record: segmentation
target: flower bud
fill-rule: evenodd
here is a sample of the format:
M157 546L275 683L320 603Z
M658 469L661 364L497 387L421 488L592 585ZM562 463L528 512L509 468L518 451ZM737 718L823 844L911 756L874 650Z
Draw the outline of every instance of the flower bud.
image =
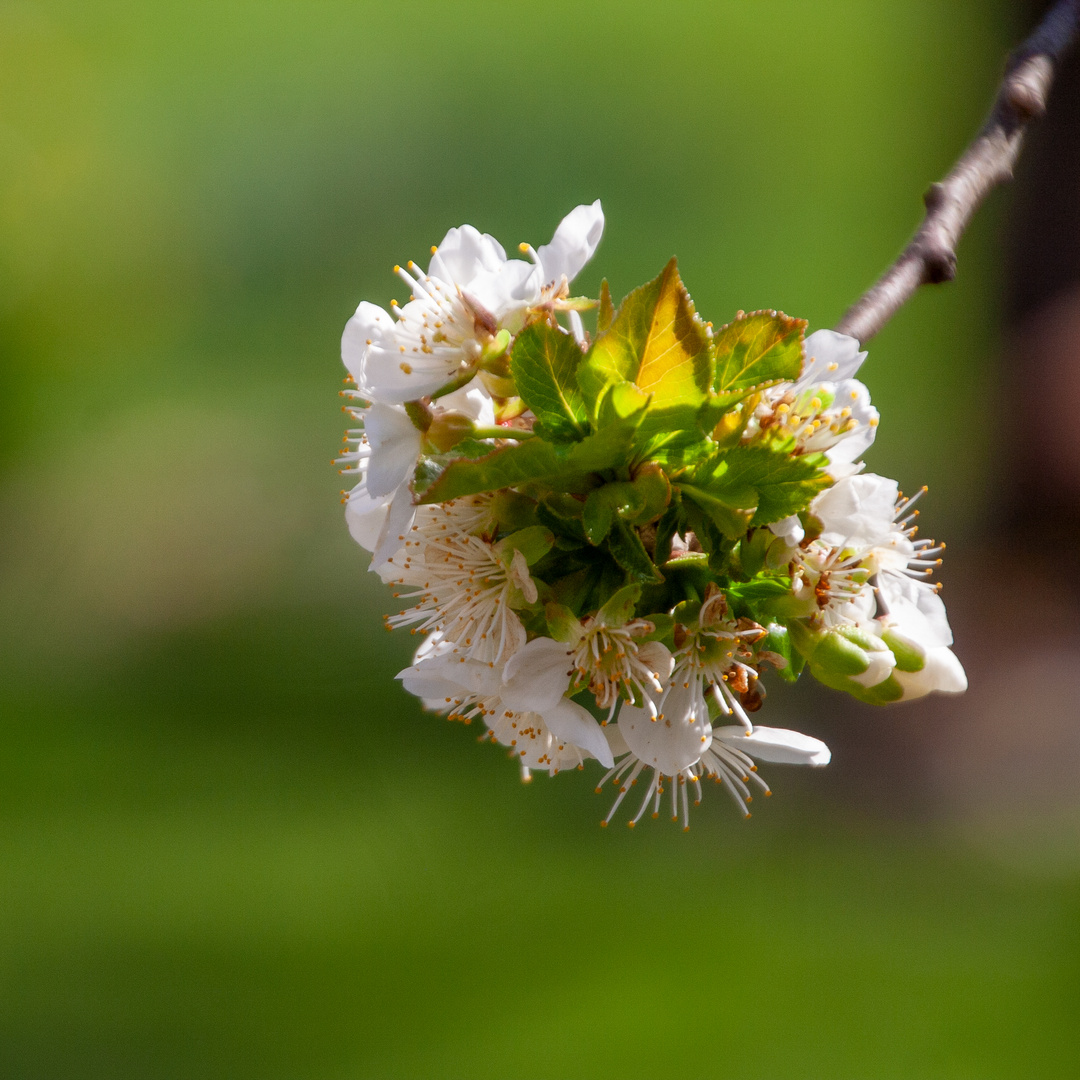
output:
M899 686L883 688L888 683L896 665L895 657L881 637L860 626L848 625L814 632L798 622L791 625L793 643L807 659L813 676L826 685L852 694L862 700L867 700L867 691L874 690L873 699L893 700L903 695Z
M439 412L431 420L425 434L428 442L439 452L447 452L473 431L473 421L465 414L453 412Z

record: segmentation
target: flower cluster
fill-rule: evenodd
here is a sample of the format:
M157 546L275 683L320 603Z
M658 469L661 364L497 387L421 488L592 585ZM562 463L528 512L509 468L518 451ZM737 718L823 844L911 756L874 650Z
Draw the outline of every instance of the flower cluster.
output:
M638 781L644 794L630 825L665 806L686 826L691 790L697 803L705 779L724 785L745 815L755 790L770 794L756 762L825 765L831 752L814 737L753 722L765 696L764 671L793 682L805 668L824 684L876 705L967 686L933 574L943 547L917 536L916 509L891 480L863 471L862 456L875 437L879 416L857 374L866 355L855 340L772 311L741 313L719 330L699 318L673 262L614 308L605 282L596 300L571 295L570 284L597 248L605 222L598 202L577 207L561 222L550 243L511 260L497 240L466 225L448 232L424 271L414 263L394 269L410 289L408 302L390 311L362 302L342 335L353 428L339 462L358 480L345 499L349 530L403 606L387 623L424 636L411 665L397 676L428 708L483 727L487 738L508 748L526 777L599 760L617 791L606 824ZM595 312L594 329L585 331L584 312Z

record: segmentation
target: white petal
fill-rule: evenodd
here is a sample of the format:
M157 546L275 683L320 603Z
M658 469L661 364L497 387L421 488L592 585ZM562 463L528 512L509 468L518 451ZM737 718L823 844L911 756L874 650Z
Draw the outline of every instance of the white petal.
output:
M482 234L471 225L466 225L449 230L433 256L429 265L429 275L462 287L466 286L479 274L485 271L496 271L506 260L505 251L495 238L487 234Z
M928 653L924 667L920 671L911 673L895 671L894 676L904 689L903 701L910 700L924 696L932 692L961 693L967 689L968 685L966 674L959 660L948 647L940 647L932 650Z
M346 502L345 515L350 534L361 547L370 552L375 550L388 515L388 500L384 497L374 498L362 487L358 487Z
M516 711L534 711L542 714L558 702L569 687L572 664L567 646L550 638L538 637L510 656L503 671L503 684L500 694L507 707Z
M785 540L789 546L794 547L801 543L805 533L798 515L792 515L768 526L769 530L776 536Z
M611 751L614 757L619 757L631 751L617 724L608 724L602 727L603 733Z
M638 659L648 666L659 678L662 683L666 683L673 670L675 662L670 650L661 642L654 641L647 642L638 649Z
M857 425L840 437L839 441L826 451L831 465L850 465L860 458L873 443L877 433L879 416L878 410L871 404L868 389L859 380L846 380L835 387L834 405L849 408Z
M580 347L584 349L587 343L587 339L582 319L579 313L575 310L568 310L567 317L571 333Z
M433 360L419 359L410 353L408 362L394 343L387 347L374 344L367 349L363 367L364 382L357 384L362 393L371 400L392 404L410 401L433 393L445 385L455 371L455 365L466 359L464 351L454 351Z
M478 378L474 378L469 384L438 399L437 405L447 410L464 414L481 426L495 426L494 402Z
M565 698L561 698L554 706L544 709L541 715L553 735L588 752L598 759L606 768L612 768L613 758L611 750L599 724L585 708Z
M619 715L618 727L629 748L641 761L667 775L676 775L700 759L711 743L711 727L709 723L707 706L696 689L700 684L692 683L688 689L677 683L670 691L664 701L661 717L654 720L649 710L623 704Z
M380 533L378 543L374 551L370 568L376 571L402 547L404 540L412 525L416 510L411 491L404 485L397 489L389 505L389 511Z
M365 301L360 303L354 314L348 321L343 332L341 346L342 360L359 387L363 388L366 384L365 365L366 356L371 345L387 346L393 339L393 329L395 321L390 314L378 306Z
M540 273L535 265L519 260L510 260L494 271L486 271L476 276L464 290L469 298L494 315L499 324L508 323L508 329L517 329L512 317L539 301L543 283Z
M776 763L801 764L820 766L828 764L831 759L831 752L825 743L813 737L791 730L757 726L749 735L738 725L714 729L712 736L756 759Z
M539 248L537 254L543 268L544 284L555 281L564 275L571 282L592 257L602 237L604 226L604 216L599 199L593 203L579 205L560 222L550 243Z
M953 636L943 601L934 587L927 582L913 579L907 575L884 568L879 574L878 585L885 604L889 611L888 623L903 637L914 642L920 647L927 650L953 644Z
M893 525L898 489L897 482L874 474L864 473L842 479L815 498L811 504L811 510L823 523L822 541L831 545L869 546L889 540L896 532Z
M860 349L857 339L826 329L813 332L804 340L806 360L803 372L796 385L800 387L822 381L836 382L854 377L868 354Z
M461 694L461 687L456 683L424 670L418 666L413 666L398 673L396 677L409 693L426 701L439 700L445 707L446 699L455 699Z
M421 435L403 409L375 403L365 414L364 421L365 432L372 451L367 467L366 480L368 490L373 496L390 495L410 476L415 467L421 451Z

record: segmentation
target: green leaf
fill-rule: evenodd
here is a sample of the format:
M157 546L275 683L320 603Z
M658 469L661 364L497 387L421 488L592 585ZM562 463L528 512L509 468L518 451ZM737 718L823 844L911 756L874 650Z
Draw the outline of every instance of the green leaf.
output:
M711 379L711 363L708 331L697 315L692 301L678 273L676 260L672 258L659 278L660 288L638 370L633 380L643 392L653 397L652 409L664 409L674 406L687 406L696 410L704 401Z
M650 612L642 616L652 623L654 628L651 632L639 638L639 644L651 641L658 641L664 643L671 651L675 651L673 636L675 621L673 615L663 612Z
M616 516L634 520L645 509L645 495L635 484L624 482L614 482L595 489L587 496L584 507L583 522L587 538L592 545L599 545L607 535Z
M465 439L457 444L450 453L426 455L421 458L414 473L413 490L418 496L423 495L432 484L440 477L451 462L463 460L479 460L490 455L493 451L490 443L472 439Z
M717 449L715 442L705 437L700 429L676 433L686 438L672 438L657 446L658 440L654 441L644 456L664 469L668 474L692 468L704 459L712 455Z
M669 560L664 566L664 574L672 586L673 595L670 607L675 607L680 601L691 599L700 602L714 576L709 569L707 555L703 553L683 553L679 557Z
M575 440L584 436L588 429L583 397L576 378L577 367L582 360L582 351L573 338L545 323L536 323L521 332L515 342L510 364L519 395L539 421L538 434L557 440Z
M598 610L598 619L608 626L617 627L625 625L633 616L635 607L641 596L641 586L637 584L631 584L620 589Z
M672 502L657 523L654 553L655 562L659 565L666 563L670 558L674 536L678 530L680 515L680 508L677 502Z
M647 462L635 471L632 485L640 498L641 508L631 513L628 505L621 512L632 524L641 525L649 523L657 519L668 506L671 496L671 487L668 478L659 465L654 462Z
M542 526L534 525L519 530L510 534L493 546L499 559L509 566L515 551L520 551L530 567L550 551L554 542L554 535L552 531Z
M564 467L563 459L556 447L539 439L532 439L522 443L496 449L478 459L460 458L449 461L438 477L419 493L421 503L445 502L465 495L516 486L534 480L557 476Z
M562 604L553 601L546 604L544 608L547 626L548 635L558 642L573 642L580 628L580 622L571 610Z
M772 446L746 446L740 445L723 452L694 470L690 476L690 485L718 502L735 509L754 509L751 525L766 525L803 510L817 493L829 485L829 478L821 471L826 459L820 454L795 456L785 449Z
M586 499L582 520L587 541L594 546L598 546L607 536L615 517L615 509L610 499L606 498L601 494L605 489L599 488L589 493Z
M600 335L578 370L578 382L591 413L595 418L601 400L608 388L622 382L632 382L640 366L660 291L662 276L634 290L623 300L611 325L606 332Z
M791 683L796 682L805 664L805 660L793 649L787 628L782 623L767 623L765 637L757 646L759 654L774 654L766 658L775 665L779 675L783 680Z
M615 313L607 280L605 278L601 284L599 298L597 321L597 335L603 334L610 326L614 319Z
M511 532L537 524L537 506L535 501L514 491L504 491L494 497L491 504L491 511L501 530Z
M809 614L807 602L796 598L792 593L790 577L758 577L749 582L729 584L726 591L733 610L738 616L747 616L762 624L778 619L794 619ZM808 604L811 610L817 607L812 596Z
M597 417L599 403L608 387L624 382L634 382L643 393L652 397L649 427L666 431L687 426L704 400L713 376L708 331L696 314L694 306L678 274L676 262L673 258L658 278L628 294L610 325L599 337L578 371L578 380L592 415ZM677 409L680 416L653 420L651 412L669 413Z
M432 477L439 464L425 463L422 481L418 475L416 490L422 503L444 502L458 497L540 481L565 491L577 488L587 474L619 469L631 460L635 434L644 415L643 408L625 418L616 418L601 429L578 442L553 444L536 437L515 445L501 447L478 458L454 458L445 463L441 472ZM596 484L585 483L586 491Z
M776 538L766 529L756 529L749 532L740 542L738 548L738 565L742 574L748 577L755 577L764 567L766 554L770 542Z
M564 448L567 466L571 471L584 472L601 472L607 469L619 469L630 463L635 434L646 413L643 409L628 417L608 422L600 430L585 436L581 442Z
M634 583L653 584L665 580L653 563L636 530L621 519L616 518L607 539L608 550L619 565L629 576Z
M699 486L679 482L678 486L684 498L684 507L688 499L700 509L720 532L724 536L731 540L736 540L744 534L749 526L754 507L744 508L735 505L744 499L746 490L729 493L722 490L720 496ZM693 522L693 514L687 513L692 529L705 546L706 532ZM687 512L692 508L686 506Z
M738 401L738 392L787 379L797 379L803 367L803 334L807 324L805 320L794 319L775 311L759 311L748 315L742 314L715 334L715 361L716 367L713 389L720 395L733 395L732 406Z

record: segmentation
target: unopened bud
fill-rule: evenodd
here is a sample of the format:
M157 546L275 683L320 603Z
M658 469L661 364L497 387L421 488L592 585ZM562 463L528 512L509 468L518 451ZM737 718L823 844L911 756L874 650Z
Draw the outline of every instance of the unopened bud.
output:
M847 625L825 631L821 634L809 659L813 675L827 685L857 693L860 689L873 688L888 680L896 664L895 659L887 644L878 636L854 625Z
M448 451L473 431L473 421L467 416L461 413L441 411L432 418L426 433L427 440L439 453Z

